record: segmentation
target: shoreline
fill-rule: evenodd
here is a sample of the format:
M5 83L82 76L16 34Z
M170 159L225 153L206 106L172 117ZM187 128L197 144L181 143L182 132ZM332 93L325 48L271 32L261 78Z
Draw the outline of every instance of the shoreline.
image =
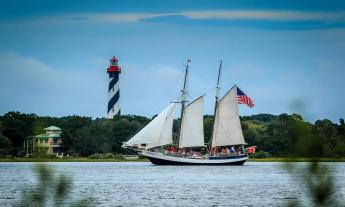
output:
M275 157L271 158L252 158L248 159L248 161L253 162L311 162L315 161L320 162L345 162L345 158L286 158L278 157Z
M114 158L108 159L92 159L85 157L77 157L73 158L0 158L0 162L149 162L149 160L145 158L133 159L118 159ZM273 158L252 158L248 159L248 162L311 162L317 160L315 161L322 162L345 162L345 158L319 158L315 159L311 158L282 158L277 157Z

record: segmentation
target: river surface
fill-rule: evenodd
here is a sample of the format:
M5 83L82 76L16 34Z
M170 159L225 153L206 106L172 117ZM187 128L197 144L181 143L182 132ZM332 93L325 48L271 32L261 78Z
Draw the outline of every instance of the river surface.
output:
M299 169L295 173L289 174L284 167L285 163L267 162L248 162L243 166L156 166L146 162L79 162L73 163L66 162L62 163L45 163L52 169L55 176L64 175L72 179L73 183L65 202L66 206L81 199L90 199L95 206L281 206L293 201L298 201L307 206L311 205L308 199L308 189L299 182L301 175L307 175L305 170L307 163L295 163ZM22 193L31 191L37 183L37 174L33 169L37 163L0 163L0 206L12 206L18 204L22 199ZM334 195L340 206L345 202L345 163L324 163L329 166L336 180Z

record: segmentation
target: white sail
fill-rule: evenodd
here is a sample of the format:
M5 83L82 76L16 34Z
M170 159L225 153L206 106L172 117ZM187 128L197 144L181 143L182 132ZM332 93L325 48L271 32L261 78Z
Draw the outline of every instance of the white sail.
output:
M139 146L145 144L147 149L148 148L164 145L173 143L172 142L172 129L174 113L177 103L172 103L156 117L147 125L134 136L123 145L128 146L132 146L136 145Z
M236 145L245 144L240 122L238 109L237 94L237 88L235 85L218 103L217 109L215 115L215 120L213 132L212 137L212 147L219 146Z
M181 126L180 136L179 147L182 148L187 147L191 147L204 146L203 120L204 96L201 96L193 102L184 108Z
M173 143L172 136L172 131L174 116L175 108L177 104L178 103L174 103L174 107L170 110L169 114L167 115L163 126L160 134L159 143L155 145L149 144L149 149L150 147L161 146L171 144Z

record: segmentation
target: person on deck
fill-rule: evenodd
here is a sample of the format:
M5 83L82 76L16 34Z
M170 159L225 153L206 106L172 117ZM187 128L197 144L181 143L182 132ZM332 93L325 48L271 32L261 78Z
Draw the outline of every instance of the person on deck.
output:
M205 153L205 149L203 147L201 150L201 154L204 155Z
M176 148L175 147L171 147L170 153L174 155L176 154Z
M224 155L226 154L226 152L225 148L222 148L221 154Z
M230 152L231 154L235 152L235 150L233 146L230 148Z
M242 147L240 145L238 148L238 155L241 155Z
M215 148L213 147L211 147L210 151L210 155L213 156L215 155Z
M230 155L230 149L228 148L226 148L226 154L229 155Z
M184 149L183 148L181 154L184 158L186 155L186 150Z

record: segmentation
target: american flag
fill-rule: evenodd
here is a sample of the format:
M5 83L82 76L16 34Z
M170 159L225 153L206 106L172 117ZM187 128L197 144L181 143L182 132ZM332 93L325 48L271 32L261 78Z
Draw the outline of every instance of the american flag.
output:
M247 104L250 108L254 107L254 104L251 98L249 97L242 91L237 87L237 99L239 104Z

